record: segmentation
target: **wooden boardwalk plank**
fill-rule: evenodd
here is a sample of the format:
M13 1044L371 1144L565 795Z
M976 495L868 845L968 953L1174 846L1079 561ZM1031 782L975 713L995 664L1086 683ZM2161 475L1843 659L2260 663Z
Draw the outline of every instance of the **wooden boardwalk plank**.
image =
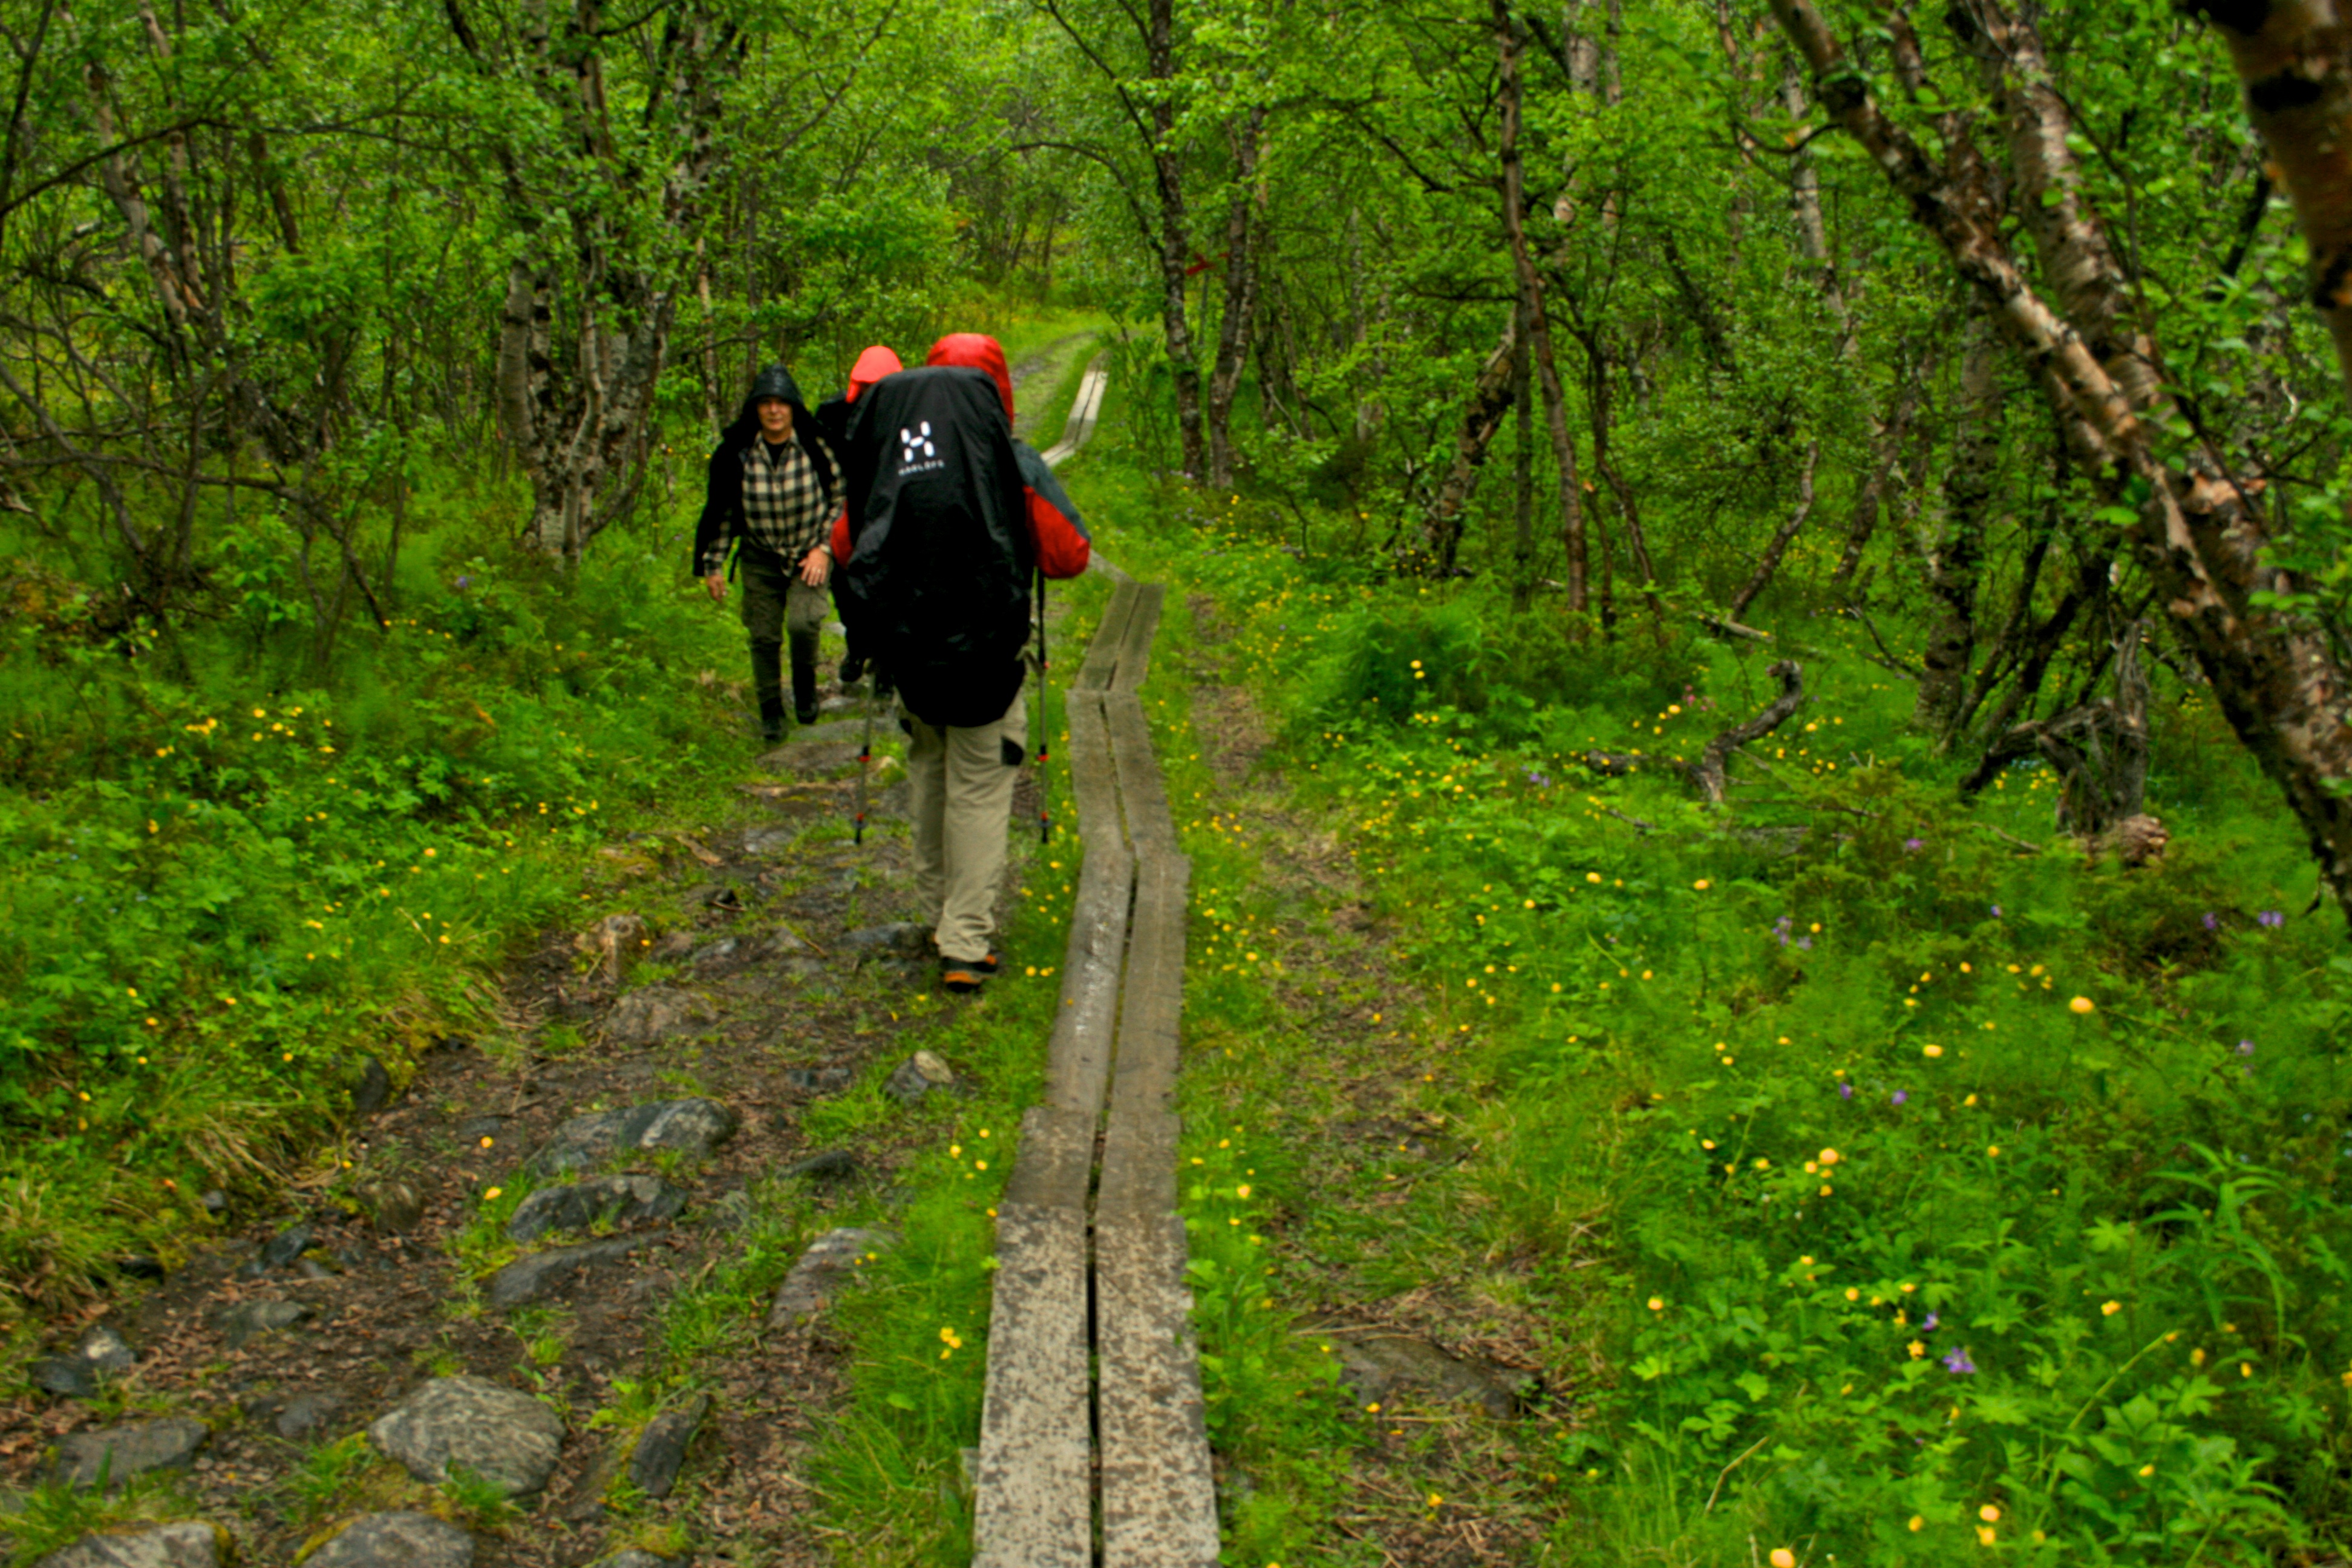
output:
M1137 584L1137 596L1124 627L1112 689L1131 692L1139 690L1149 673L1150 655L1164 601L1165 586L1158 584Z
M1070 708L1070 767L1084 853L1063 969L1060 1002L1048 1057L1047 1100L1057 1108L1095 1115L1103 1104L1112 1058L1117 1007L1134 879L1134 866L1122 843L1115 775L1099 694L1091 691L1073 694Z
M1104 690L1109 686L1118 664L1134 608L1142 594L1142 587L1130 577L1116 585L1078 673L1072 684L1072 690Z
M1103 700L1129 845L1139 859L1174 854L1176 846L1163 775L1151 743L1149 723L1136 694L1116 689Z
M980 1456L975 1476L974 1568L1090 1568L1093 1562L1092 1449L1090 1423L1087 1226L1083 1206L1000 1203Z
M1097 1219L1096 1237L1103 1548L1103 1568L1212 1568L1219 1557L1217 1516L1196 1349L1190 1328L1191 1297L1183 1280L1186 1247L1182 1221L1173 1214L1117 1215Z

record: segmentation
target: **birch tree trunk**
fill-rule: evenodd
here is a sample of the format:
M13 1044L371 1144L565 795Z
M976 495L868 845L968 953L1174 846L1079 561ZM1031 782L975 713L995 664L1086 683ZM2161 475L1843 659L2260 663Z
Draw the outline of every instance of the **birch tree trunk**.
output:
M1946 479L1944 514L1933 535L1922 541L1922 555L1933 611L1915 705L1914 724L1933 733L1943 734L1958 710L1974 655L1976 598L1999 452L1998 345L1980 313L1972 318L1969 344L1961 372L1951 463Z
M2352 676L2326 626L2256 598L2303 587L2296 575L2264 563L2269 530L2249 500L2263 485L2207 450L2159 451L2153 430L2177 413L2154 375L2139 374L2151 356L2137 339L2099 220L2082 194L2065 137L2071 128L2064 104L2048 87L2036 30L1993 0L1962 0L1954 19L1964 43L1986 39L1983 69L1997 76L2020 206L2037 215L2031 226L2053 297L2033 286L2000 228L1985 171L1963 159L1966 139L1948 140L1941 165L1882 111L1812 0L1770 0L1776 19L1807 60L1820 98L1871 158L1983 300L2010 342L2042 374L2056 413L2119 491L2127 483L2145 496L2121 538L2155 586L2231 725L2302 824L2324 879L2350 910L2352 905Z
M1186 285L1192 249L1180 153L1173 142L1178 110L1171 93L1177 72L1173 0L1150 0L1147 26L1147 77L1160 86L1149 107L1153 141L1151 153L1160 218L1159 251L1163 331L1177 405L1184 475L1197 480L1206 472L1200 370L1188 327Z
M1230 426L1232 410L1247 356L1250 326L1255 318L1258 269L1253 207L1260 196L1255 179L1266 109L1260 105L1250 110L1230 132L1235 186L1228 207L1224 302L1217 336L1217 353L1208 389L1208 470L1211 486L1224 489L1233 484L1234 468Z

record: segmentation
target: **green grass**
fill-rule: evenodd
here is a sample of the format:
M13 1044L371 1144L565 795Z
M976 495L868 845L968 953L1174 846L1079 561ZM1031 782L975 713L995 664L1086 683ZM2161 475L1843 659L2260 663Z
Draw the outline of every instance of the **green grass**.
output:
M1198 1327L1234 1562L1369 1563L1368 1528L1399 1552L1457 1508L1524 1521L1530 1561L1734 1561L1784 1545L1801 1561L1941 1563L2001 1556L2028 1562L2219 1563L2338 1550L2347 1531L2343 1206L2345 961L2333 916L2305 916L2312 876L2295 835L2196 691L2160 690L2151 801L2177 836L2160 868L2090 865L2050 831L2047 773L2017 769L1971 808L1907 724L1909 696L1827 625L1806 628L1811 707L1763 745L1730 812L1700 811L1671 763L1765 699L1760 657L1681 637L1587 645L1465 590L1375 584L1284 549L1291 520L1252 500L1192 509L1154 484L1114 434L1074 478L1104 548L1130 571L1213 599L1234 637L1217 649L1267 713L1287 825L1234 815L1189 726L1187 616L1171 611L1147 693L1194 878L1183 1110ZM1531 1415L1499 1426L1345 1408L1307 1319L1334 1300L1375 1303L1437 1287L1465 1341L1514 1342L1546 1389ZM853 1552L854 1562L934 1561L962 1531L937 1488L971 1410L925 1363L918 1327L963 1307L950 1253L875 1297L876 1382L915 1406L883 1405L866 1448L902 1501L888 1534L931 1551ZM1276 866L1321 833L1350 858L1377 924L1341 930L1326 898ZM1434 1163L1348 1131L1370 1080L1387 1107L1467 1155ZM1584 750L1638 751L1664 764L1616 780L1581 767ZM1366 1478L1405 1496L1367 1525Z

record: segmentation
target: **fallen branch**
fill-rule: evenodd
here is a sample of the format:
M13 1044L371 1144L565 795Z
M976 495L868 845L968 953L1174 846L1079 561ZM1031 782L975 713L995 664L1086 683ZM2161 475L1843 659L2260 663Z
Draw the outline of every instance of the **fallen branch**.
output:
M1698 617L1701 625L1708 631L1720 637L1755 641L1772 641L1772 633L1739 624L1735 620L1703 612Z
M1780 695L1758 716L1727 730L1710 741L1696 763L1690 767L1688 773L1708 805L1722 805L1726 789L1726 762L1729 753L1773 731L1801 707L1805 700L1801 680L1801 666L1794 660L1778 660L1766 672L1781 683Z

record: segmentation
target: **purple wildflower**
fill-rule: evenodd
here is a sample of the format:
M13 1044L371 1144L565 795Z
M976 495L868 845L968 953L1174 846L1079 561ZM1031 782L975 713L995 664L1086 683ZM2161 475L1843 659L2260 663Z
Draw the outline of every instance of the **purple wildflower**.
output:
M1927 1314L1921 1326L1922 1332L1932 1332L1938 1327L1939 1321L1938 1314L1931 1310Z
M2250 1039L2242 1039L2235 1047L2236 1054L2244 1057L2251 1057L2255 1053L2255 1047L2253 1042Z
M1959 1347L1944 1356L1942 1361L1948 1371L1956 1375L1973 1374L1979 1370L1969 1356L1965 1347Z
M1907 1101L1907 1090L1898 1089L1892 1094L1890 1103L1899 1107Z
M2256 919L2259 924L2264 927L2273 928L2283 926L2284 919L2283 911L2275 910L2265 910L2258 912Z
M469 575L460 575L456 580L455 586L461 590L467 589L470 585L471 580Z
M1841 1081L1838 1085L1838 1091L1842 1100L1849 1100L1853 1098L1854 1091L1851 1082Z
M2202 924L2207 931L2213 931L2218 930L2219 923L2217 914L2208 911L2202 915Z
M1924 840L1916 837L1906 837L1902 844L1906 852L1916 853L1924 847Z
M1785 948L1790 944L1792 923L1791 917L1784 915L1775 921L1772 929L1781 946Z
M1997 904L1989 905L1991 915L1995 918L2001 918L2002 912L2000 906Z

